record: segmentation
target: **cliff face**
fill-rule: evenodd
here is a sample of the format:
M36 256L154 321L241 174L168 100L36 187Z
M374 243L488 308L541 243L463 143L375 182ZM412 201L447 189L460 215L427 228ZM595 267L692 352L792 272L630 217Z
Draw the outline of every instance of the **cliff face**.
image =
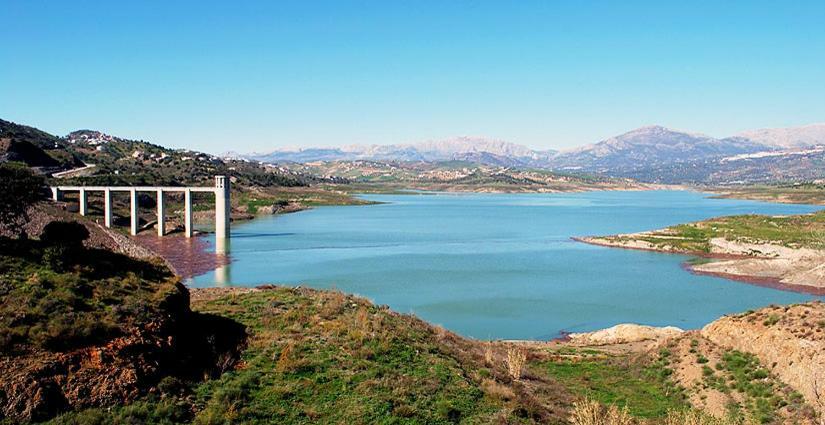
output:
M767 367L784 382L803 395L808 402L822 414L825 410L825 305L821 301L812 303L781 307L770 307L757 311L734 316L726 316L706 326L701 332L702 336L720 346L754 354Z

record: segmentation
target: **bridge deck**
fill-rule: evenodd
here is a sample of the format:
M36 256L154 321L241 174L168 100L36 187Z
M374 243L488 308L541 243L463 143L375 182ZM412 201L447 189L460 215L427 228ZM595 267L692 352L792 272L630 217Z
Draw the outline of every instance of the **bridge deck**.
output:
M59 185L51 187L53 201L61 201L66 192L78 192L78 209L80 214L86 216L88 211L89 192L103 192L104 204L104 222L106 227L111 227L113 222L113 192L126 192L130 194L129 210L131 235L138 234L139 217L137 192L154 192L157 196L157 228L159 236L163 236L165 232L165 219L166 211L164 199L167 192L184 192L184 213L185 233L188 238L193 235L192 223L193 217L193 193L212 193L215 197L215 234L217 239L224 239L229 237L229 230L231 210L230 203L230 181L228 176L215 176L215 187L161 186L81 186Z

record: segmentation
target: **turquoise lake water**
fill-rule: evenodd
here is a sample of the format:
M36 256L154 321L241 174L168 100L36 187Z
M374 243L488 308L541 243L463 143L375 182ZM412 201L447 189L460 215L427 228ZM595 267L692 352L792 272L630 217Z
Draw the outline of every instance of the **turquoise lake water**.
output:
M712 277L695 275L681 268L686 256L599 247L571 241L572 236L601 235L649 230L717 216L749 213L788 214L816 211L818 207L707 198L704 194L682 191L650 191L646 192L594 192L570 194L435 194L362 196L385 204L365 206L325 207L292 214L257 219L232 226L231 265L194 278L189 284L198 287L220 285L250 286L271 283L338 289L363 296L400 312L411 313L464 335L477 338L550 339L565 331L574 332L592 330L628 322L696 329L722 315L776 303L800 302L816 297Z

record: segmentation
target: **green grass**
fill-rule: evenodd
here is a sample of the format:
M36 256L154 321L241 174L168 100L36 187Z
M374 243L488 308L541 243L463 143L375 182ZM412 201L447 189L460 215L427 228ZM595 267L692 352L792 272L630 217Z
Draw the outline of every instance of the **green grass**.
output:
M724 353L721 361L715 365L714 370L704 365L703 370L703 381L709 386L727 394L734 390L742 394L745 398L742 404L731 404L728 408L730 414L741 418L745 413L759 423L773 423L777 418L776 413L779 409L787 406L792 412L803 408L804 400L795 393L775 379L753 354L733 350Z
M331 296L320 303L285 289L273 292L256 293L234 299L222 299L207 303L201 310L226 314L252 328L256 336L244 356L247 368L224 375L218 380L203 385L196 390L197 404L203 408L196 418L195 423L216 423L227 419L232 422L259 423L274 421L285 423L445 423L480 420L496 411L496 405L469 379L455 360L443 354L424 327L409 327L406 318L386 315L373 306L358 304L354 307L344 296Z
M561 357L543 362L540 367L551 377L575 394L592 399L606 405L614 404L621 408L627 406L631 415L641 418L664 418L669 410L679 410L687 407L682 391L668 379L672 372L668 367L670 353L664 350L654 362L622 356L617 356L600 353L589 354L579 350L574 356L563 352Z
M764 320L763 325L767 326L769 327L774 325L780 321L781 320L781 316L777 314L773 313L772 313Z
M768 242L794 248L825 249L825 210L813 214L786 216L744 215L715 218L701 222L676 225L660 231L653 232L649 235L617 237L619 239L631 239L645 241L659 247L671 246L677 251L705 253L710 252L710 239L717 238L746 242Z
M164 301L178 292L176 285L177 280L164 266L138 261L103 250L89 250L79 247L58 250L38 241L20 241L0 238L0 347L5 351L16 351L31 347L59 351L101 342L119 334L128 326L145 324L164 313Z
M54 420L54 424L87 423L175 423L179 421L201 424L338 424L343 423L418 424L489 423L498 418L509 423L556 423L559 419L553 419L509 390L510 398L505 400L488 391L481 383L497 381L499 386L509 385L499 372L474 361L467 349L471 343L439 332L411 316L399 315L359 299L332 292L277 288L269 290L220 297L194 303L194 310L228 317L246 325L251 336L242 357L242 366L213 380L189 385L181 393L171 396L162 391L131 404L107 410L89 409L64 415Z

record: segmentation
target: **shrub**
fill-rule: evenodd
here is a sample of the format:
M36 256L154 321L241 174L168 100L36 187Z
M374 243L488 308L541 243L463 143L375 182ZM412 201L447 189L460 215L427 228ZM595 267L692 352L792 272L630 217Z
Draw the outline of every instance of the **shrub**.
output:
M522 375L522 370L527 358L527 352L524 348L516 346L512 346L508 348L507 365L510 376L515 380L519 380Z
M770 314L769 316L763 323L764 326L771 326L779 322L780 320L780 316L776 314Z
M42 198L45 187L45 182L43 178L36 175L26 166L6 163L0 165L0 204L0 230L18 231L19 236L26 236L22 224L28 221L28 209Z

